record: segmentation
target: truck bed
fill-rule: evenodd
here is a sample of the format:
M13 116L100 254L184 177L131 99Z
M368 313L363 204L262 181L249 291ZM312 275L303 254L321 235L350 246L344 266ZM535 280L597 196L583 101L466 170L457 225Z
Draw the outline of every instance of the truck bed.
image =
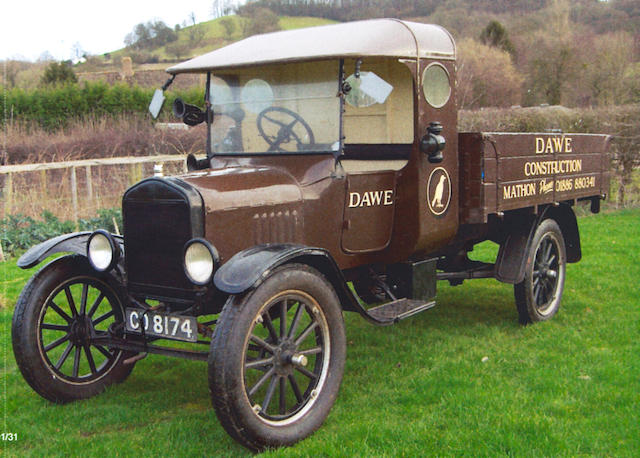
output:
M502 133L469 132L459 134L460 168L460 224L474 224L487 222L488 215L515 209L559 202L605 196L609 193L610 163L608 155L609 136L597 134Z

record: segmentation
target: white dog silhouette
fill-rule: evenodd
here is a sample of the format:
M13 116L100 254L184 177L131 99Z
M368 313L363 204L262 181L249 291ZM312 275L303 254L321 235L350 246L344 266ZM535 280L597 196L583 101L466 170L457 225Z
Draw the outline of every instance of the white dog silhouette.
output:
M440 179L435 189L434 199L431 204L432 207L437 208L443 208L442 200L444 192L444 183L446 179L446 175L441 175Z

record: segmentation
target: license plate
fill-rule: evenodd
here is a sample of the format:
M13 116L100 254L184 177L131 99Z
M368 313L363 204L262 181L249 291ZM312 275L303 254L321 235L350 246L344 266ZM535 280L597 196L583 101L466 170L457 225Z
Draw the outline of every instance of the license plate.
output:
M193 342L197 342L197 322L195 317L185 316L171 315L153 311L149 311L145 314L143 309L127 308L125 325L127 332L131 333L142 334L142 329L146 335L169 339Z

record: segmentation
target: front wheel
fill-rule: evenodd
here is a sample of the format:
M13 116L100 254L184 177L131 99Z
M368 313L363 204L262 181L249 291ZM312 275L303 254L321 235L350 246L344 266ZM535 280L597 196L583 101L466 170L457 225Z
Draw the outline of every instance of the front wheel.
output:
M344 326L340 304L332 287L319 272L305 265L291 264L276 269L259 287L243 296L231 298L224 307L212 341L209 363L209 381L213 406L222 425L232 437L243 445L255 451L292 444L312 434L324 421L337 396L343 373L346 351Z
M557 313L560 306L564 285L566 269L566 253L563 235L557 223L551 219L546 219L537 227L527 256L524 280L514 286L515 299L520 323L525 324L547 320Z
M12 343L17 364L25 379L34 390L43 397L54 402L66 402L90 397L99 393L110 384L123 381L131 371L134 365L125 365L123 361L127 355L123 351L106 347L93 341L94 337L106 335L110 328L122 327L124 313L121 295L117 293L118 286L110 276L97 274L90 266L86 258L79 256L67 256L52 261L35 274L24 288L16 304L12 326Z

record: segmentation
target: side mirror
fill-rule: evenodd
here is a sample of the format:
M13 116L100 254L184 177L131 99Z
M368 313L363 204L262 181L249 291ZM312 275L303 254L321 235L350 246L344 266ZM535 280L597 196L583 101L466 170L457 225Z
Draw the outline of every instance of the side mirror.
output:
M196 106L184 103L184 101L180 98L175 98L173 105L173 113L176 117L181 119L186 124L192 126L198 125L204 121L206 117L206 113Z
M440 135L442 131L442 125L438 122L431 122L429 127L427 129L427 134L422 137L420 141L420 148L422 152L428 155L428 158L431 163L439 163L443 161L443 156L442 152L446 145L446 141L444 137Z
M165 100L164 91L170 86L174 79L175 79L176 75L174 74L165 82L161 89L156 89L155 91L148 109L153 119L157 119L157 118Z
M148 108L151 115L155 120L157 118L165 100L165 97L161 89L156 89L153 96L152 100Z

